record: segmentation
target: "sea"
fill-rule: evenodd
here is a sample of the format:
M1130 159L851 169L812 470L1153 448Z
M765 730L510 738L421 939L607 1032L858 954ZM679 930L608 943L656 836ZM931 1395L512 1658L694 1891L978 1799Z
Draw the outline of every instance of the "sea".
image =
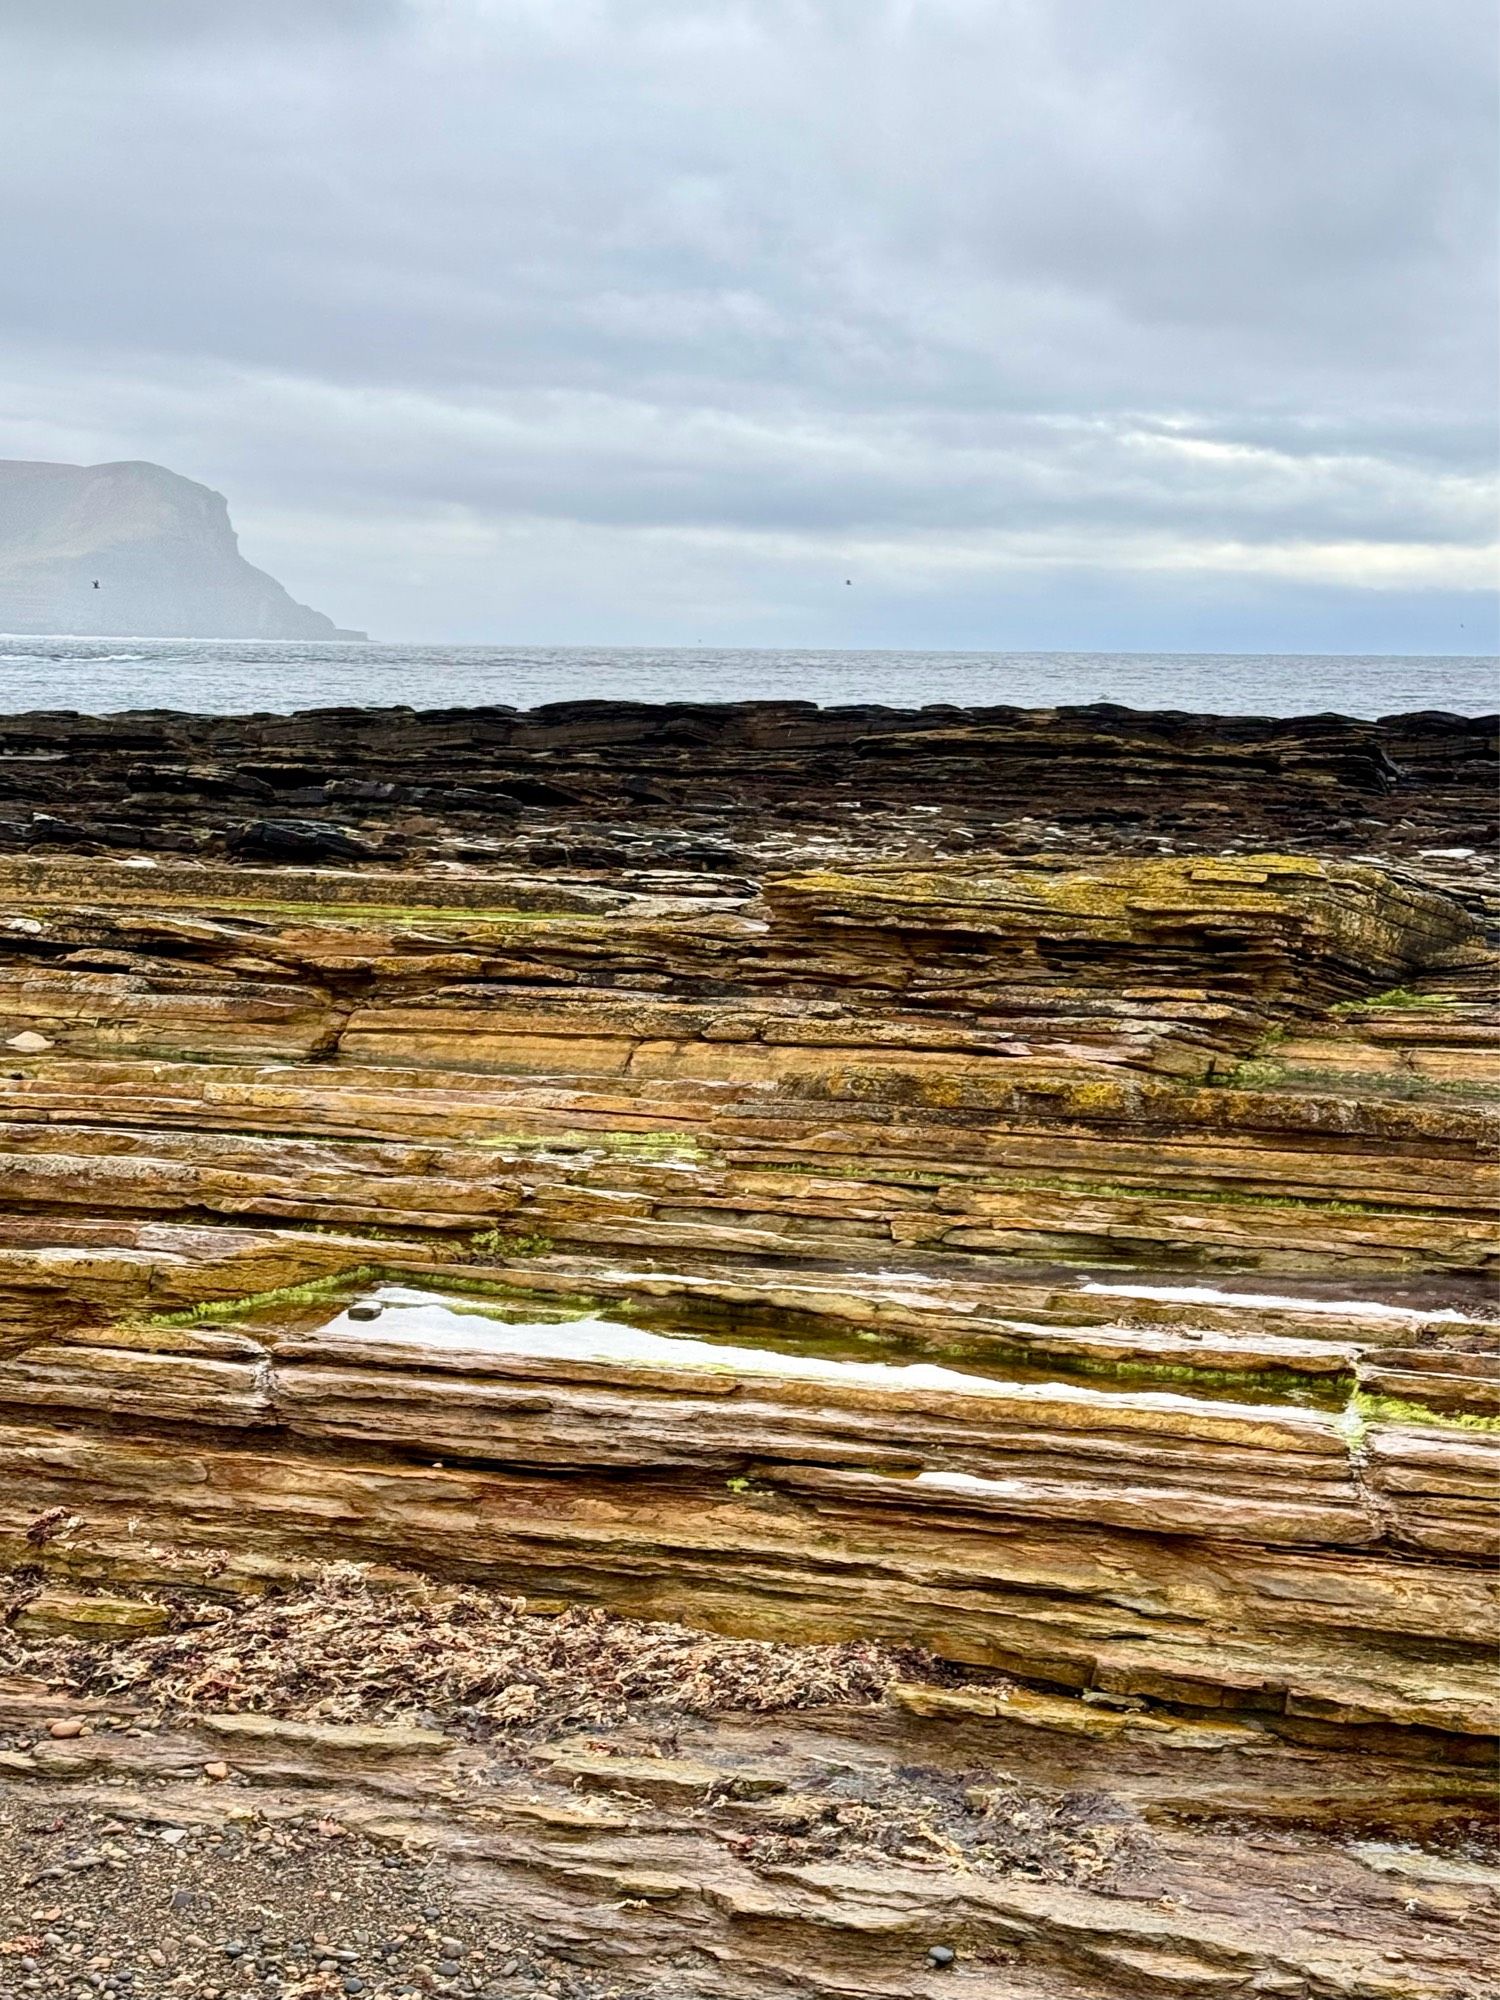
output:
M1493 656L1449 656L787 650L386 644L368 641L227 642L0 636L0 713L58 710L95 714L169 709L207 713L280 712L346 706L441 708L502 705L525 709L556 702L606 699L659 702L805 701L828 707L869 704L913 709L929 705L1050 707L1108 702L1141 709L1266 716L1335 713L1365 719L1424 709L1476 716L1500 708L1500 661Z

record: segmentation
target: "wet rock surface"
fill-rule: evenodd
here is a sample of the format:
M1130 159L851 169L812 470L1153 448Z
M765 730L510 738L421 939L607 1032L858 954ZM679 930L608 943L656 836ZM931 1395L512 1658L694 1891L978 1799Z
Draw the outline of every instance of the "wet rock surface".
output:
M1495 1879L1479 1826L1493 1804L1495 1545L1500 1386L1494 1307L1493 724L1440 716L1286 722L1069 712L597 705L537 711L6 718L0 738L0 1551L12 1575L0 1651L0 1805L74 1828L119 1820L121 1855L76 1879L154 1888L164 1824L215 1896L229 1855L286 1852L355 1903L390 1882L418 1942L382 1987L575 1994L1260 1994L1450 2000L1489 1993ZM421 1952L475 1936L445 1915L430 1940L409 1870L440 1869L455 1901L515 1930L525 1969ZM115 1991L89 1953L0 1945L0 1974ZM210 1991L210 1956L137 1971L139 1991ZM222 1990L277 1989L243 1938ZM271 1967L345 1989L368 1963ZM32 1936L30 1887L5 1922Z
M1105 704L1060 710L820 708L797 702L660 705L602 701L555 704L535 710L323 710L288 716L196 717L151 711L110 718L41 713L0 718L1 840L23 849L86 847L219 856L282 819L407 856L526 867L643 868L705 876L765 869L799 847L885 858L1079 842L1107 851L1220 850L1227 842L1350 856L1377 848L1409 857L1426 848L1492 853L1494 719L1418 713L1369 723L1330 715L1280 720L1141 713Z

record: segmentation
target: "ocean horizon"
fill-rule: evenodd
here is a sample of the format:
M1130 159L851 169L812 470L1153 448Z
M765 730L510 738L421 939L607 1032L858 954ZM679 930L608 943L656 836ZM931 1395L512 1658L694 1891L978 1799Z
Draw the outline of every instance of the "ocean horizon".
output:
M676 702L804 701L825 707L859 705L1051 708L1106 702L1145 710L1284 717L1331 712L1363 720L1424 709L1479 716L1500 707L1500 659L1493 655L1247 654L506 646L338 641L223 641L0 635L0 713L57 710L103 715L152 708L226 714L350 706L431 708L509 706L520 709L577 700Z

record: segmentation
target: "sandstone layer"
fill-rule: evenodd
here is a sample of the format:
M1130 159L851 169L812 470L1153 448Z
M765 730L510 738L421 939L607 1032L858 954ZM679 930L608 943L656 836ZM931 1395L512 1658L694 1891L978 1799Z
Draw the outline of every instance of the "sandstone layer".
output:
M678 1993L1471 1995L1485 1992L1480 1911L1495 1879L1455 1850L1491 1802L1500 1372L1494 1323L1493 724L1443 716L1277 722L1072 711L828 711L795 704L662 710L598 703L537 710L229 718L21 716L0 723L0 1203L0 1548L28 1585L153 1605L164 1589L226 1599L293 1588L332 1558L784 1644L868 1641L931 1663L881 1697L766 1736L710 1716L654 1789L633 1766L662 1745L637 1718L597 1747L537 1744L511 1775L521 1821L481 1843L451 1814L439 1831L507 1909L530 1898L573 1949ZM973 1872L961 1839L904 1876L760 1850L659 1807L580 1825L524 1801L597 1788L609 1794L728 1797L743 1766L799 1791L818 1760L853 1760L873 1796L930 1767L959 1789L1091 1787L1173 1834L1193 1923L1134 1889ZM1322 1843L1344 1941L1326 1951L1270 1914L1286 1883L1253 1889L1262 1828ZM1434 1935L1386 1919L1366 1848L1390 1840L1474 1892ZM199 1750L146 1757L95 1734L92 1761L14 1765L15 1782L175 1782ZM937 1919L966 1942L952 1966L910 1954ZM618 1878L654 1870L677 1886L632 1897Z

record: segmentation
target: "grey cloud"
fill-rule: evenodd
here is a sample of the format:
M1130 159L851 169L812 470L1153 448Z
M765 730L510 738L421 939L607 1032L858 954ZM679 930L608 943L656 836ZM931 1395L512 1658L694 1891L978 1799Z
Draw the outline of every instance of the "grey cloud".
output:
M1493 51L1487 11L1464 0L1132 0L392 0L392 4L36 6L12 0L0 94L6 359L0 426L77 439L78 456L156 456L225 489L263 520L318 521L347 568L343 616L355 618L360 576L345 524L378 515L761 535L828 536L1069 532L1107 568L1133 534L1205 542L1431 544L1436 568L1489 535L1485 482L1494 465ZM409 627L441 631L446 608L413 592ZM122 53L101 31L127 14L140 29Z
M80 44L117 55L121 48L148 53L168 42L221 45L250 40L283 40L311 35L362 33L394 23L405 11L409 0L6 0L3 29L18 41L62 46L76 56Z

